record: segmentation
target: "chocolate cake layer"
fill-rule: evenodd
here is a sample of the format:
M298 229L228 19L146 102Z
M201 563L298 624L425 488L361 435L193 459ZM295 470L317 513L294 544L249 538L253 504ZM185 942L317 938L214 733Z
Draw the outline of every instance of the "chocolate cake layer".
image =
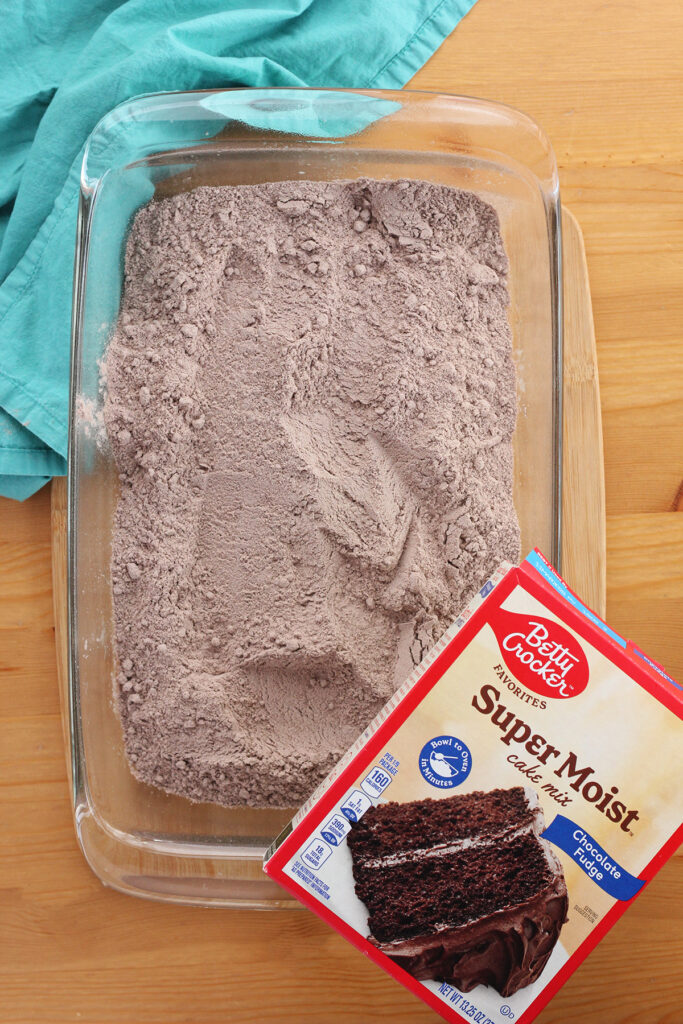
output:
M425 846L425 822L428 822L428 836L431 844L475 837L483 833L504 835L508 830L533 823L534 811L522 786L511 789L497 789L486 793L476 792L437 800L429 799L402 804L392 802L372 808L353 829L348 841L357 862L367 858L382 856L387 851L417 849Z
M507 997L539 977L554 947L567 914L568 898L561 865L547 842L538 838L545 825L535 792L517 788L458 796L439 801L417 801L403 805L389 804L371 809L349 835L356 892L369 911L370 940L416 978L448 981L466 993L479 984L490 985ZM449 815L453 823L452 833L447 832ZM418 833L422 836L421 846L414 845Z
M552 880L552 871L536 838L527 833L507 841L424 850L407 859L393 862L389 859L359 865L356 875L356 893L371 910L369 922L372 933L378 941L385 942L422 935L429 929L440 930L445 926L458 927L496 912L503 906L519 904L529 899ZM401 895L398 902L394 896L399 891Z

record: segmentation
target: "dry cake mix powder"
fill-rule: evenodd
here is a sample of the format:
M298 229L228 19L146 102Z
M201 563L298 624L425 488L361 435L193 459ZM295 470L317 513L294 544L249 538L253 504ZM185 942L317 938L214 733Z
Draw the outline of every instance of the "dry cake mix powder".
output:
M517 406L506 286L507 264L495 210L473 194L423 181L283 182L252 186L204 188L152 203L138 212L128 241L122 311L103 366L106 429L121 479L112 553L118 702L129 763L138 778L170 792L229 805L297 806L310 792L438 638L484 577L504 558L519 558L519 530L512 500L512 440Z

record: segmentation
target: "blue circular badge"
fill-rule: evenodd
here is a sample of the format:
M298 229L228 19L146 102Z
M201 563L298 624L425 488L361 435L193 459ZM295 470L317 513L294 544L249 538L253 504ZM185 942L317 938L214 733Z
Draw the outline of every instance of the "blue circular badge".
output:
M429 740L423 747L420 753L418 763L421 774L430 785L442 789L449 789L460 785L468 776L471 770L472 762L471 752L465 743L455 737L447 735L442 735Z

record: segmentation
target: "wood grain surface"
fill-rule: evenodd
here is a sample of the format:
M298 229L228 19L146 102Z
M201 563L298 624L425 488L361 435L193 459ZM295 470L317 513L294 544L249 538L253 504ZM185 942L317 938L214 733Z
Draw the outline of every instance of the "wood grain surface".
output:
M412 83L419 88L462 92L506 101L532 114L548 132L558 155L564 200L578 217L586 242L601 382L607 505L607 589L609 621L683 678L683 518L677 497L682 478L683 392L683 229L680 186L683 149L681 114L683 10L678 0L594 2L481 0ZM20 505L0 500L0 966L0 1021L101 1024L202 1024L212 1022L306 1024L428 1023L436 1017L307 912L265 914L172 908L135 900L103 888L84 863L76 845L70 815L57 692L51 585L49 490ZM537 1020L543 1024L683 1024L682 960L683 856L672 860Z

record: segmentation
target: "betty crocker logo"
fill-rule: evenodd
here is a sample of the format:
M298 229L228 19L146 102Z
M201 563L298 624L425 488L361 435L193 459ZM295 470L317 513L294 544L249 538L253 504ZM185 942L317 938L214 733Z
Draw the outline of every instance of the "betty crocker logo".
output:
M545 697L556 699L576 697L586 688L589 676L588 663L581 645L567 629L550 619L540 616L514 613L498 608L493 612L489 622L496 636L503 659L508 669L524 687Z

